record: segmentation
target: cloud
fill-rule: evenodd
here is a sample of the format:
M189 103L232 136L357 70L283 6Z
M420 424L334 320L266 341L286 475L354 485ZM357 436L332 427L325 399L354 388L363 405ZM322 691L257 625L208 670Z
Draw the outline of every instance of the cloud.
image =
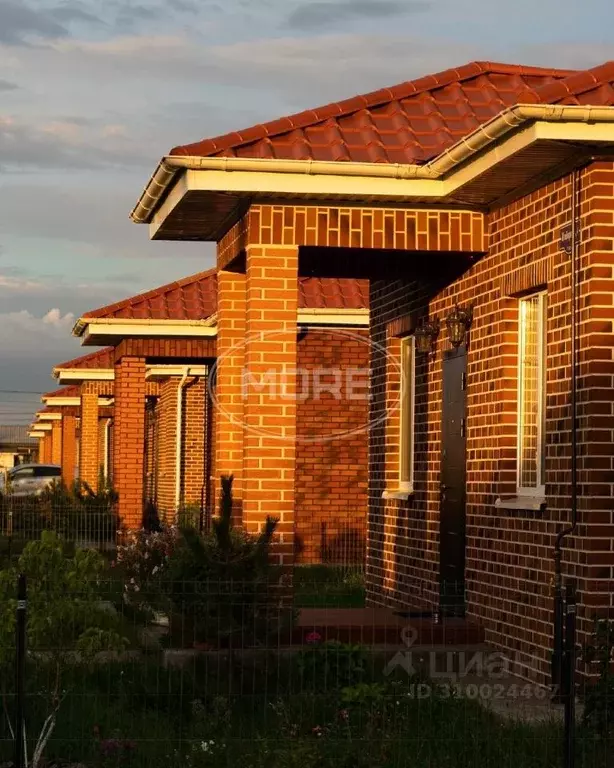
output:
M145 168L150 162L150 154L137 142L132 140L124 126L77 119L51 119L30 124L12 116L0 115L0 167L7 169L95 169L112 166L133 166Z
M17 85L8 81L1 79L0 80L0 92L5 92L12 91L18 89Z
M310 1L301 4L291 12L287 20L286 25L291 28L301 30L309 30L326 29L337 23L343 23L363 19L378 19L395 16L427 9L431 4L425 0L333 0L329 2Z
M22 2L13 2L13 0L0 0L0 42L12 44L21 44L29 37L53 38L65 35L67 30L48 12L34 10Z
M20 311L5 313L0 314L0 343L4 352L8 355L28 357L44 349L47 354L56 349L61 350L66 348L66 339L70 337L70 330L74 322L74 316L70 313L64 314L57 308L52 308L42 316L38 316L25 309Z
M69 329L73 327L75 319L75 317L72 313L62 314L59 308L53 308L46 313L42 318L42 322L44 325L51 326L58 329Z
M70 24L74 22L79 22L91 25L98 25L103 24L102 20L92 12L86 9L85 4L74 0L71 2L64 2L48 11L49 16L64 24Z

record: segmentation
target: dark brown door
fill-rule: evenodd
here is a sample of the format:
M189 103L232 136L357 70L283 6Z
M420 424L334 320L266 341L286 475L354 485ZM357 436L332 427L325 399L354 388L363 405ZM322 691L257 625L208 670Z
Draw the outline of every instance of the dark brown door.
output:
M444 352L443 367L442 440L441 473L440 536L440 571L441 611L446 615L464 615L465 574L466 472L466 348L462 347Z

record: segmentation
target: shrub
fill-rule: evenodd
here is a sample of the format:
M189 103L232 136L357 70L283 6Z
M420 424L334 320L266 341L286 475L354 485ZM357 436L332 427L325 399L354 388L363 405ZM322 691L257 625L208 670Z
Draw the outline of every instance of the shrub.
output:
M614 621L603 619L595 619L591 640L586 645L583 650L582 658L586 665L588 674L597 675L597 680L589 681L586 686L583 719L583 724L600 737L607 737L613 729L614 721L612 713L614 706L614 676L612 669L614 650Z
M18 574L24 574L27 580L28 590L26 637L30 661L49 668L42 692L43 709L39 733L30 766L34 768L40 763L46 746L54 730L58 713L66 694L65 686L68 673L77 665L88 664L100 651L118 651L124 649L127 641L120 635L118 617L103 607L100 580L105 563L99 554L91 550L77 550L73 556L68 556L66 545L56 533L45 531L39 541L28 543L16 565L0 572L0 670L4 690L13 673L16 614L16 589Z
M125 570L127 591L131 601L146 605L152 610L163 608L178 620L183 634L193 641L220 646L261 643L291 618L291 610L283 609L280 603L281 594L277 586L278 572L270 563L270 545L276 526L276 520L268 518L261 533L255 536L232 526L232 477L223 477L219 517L213 521L211 533L200 534L194 528L170 529L151 534L141 532L132 534L127 544L119 549L118 560Z
M366 650L363 646L346 644L333 640L321 643L315 637L310 643L309 647L301 651L297 661L302 683L306 688L326 691L355 686L363 681L367 670L366 666L367 658Z

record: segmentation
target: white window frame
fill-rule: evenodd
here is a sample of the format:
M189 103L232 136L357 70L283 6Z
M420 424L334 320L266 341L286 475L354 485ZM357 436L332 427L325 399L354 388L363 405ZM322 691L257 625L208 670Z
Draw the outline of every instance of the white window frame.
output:
M399 415L399 469L398 486L400 491L404 493L412 493L414 485L415 431L415 365L416 361L415 346L415 338L412 334L401 339L401 352L400 356L401 368L401 385ZM409 354L410 366L409 378L406 369L406 358Z
M545 497L545 481L542 468L545 445L546 370L547 366L546 347L546 332L547 292L544 290L527 295L519 300L518 331L518 386L517 395L518 399L517 418L517 496ZM537 482L535 487L524 487L520 485L521 469L521 445L523 429L522 411L523 391L523 370L524 346L525 339L522 307L524 303L538 297L539 328L538 343L538 355L541 384L538 391L538 408L536 474Z

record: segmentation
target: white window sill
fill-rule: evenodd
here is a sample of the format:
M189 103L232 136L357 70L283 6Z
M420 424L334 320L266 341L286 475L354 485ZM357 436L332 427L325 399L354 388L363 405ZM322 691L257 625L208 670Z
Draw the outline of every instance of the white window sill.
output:
M514 497L497 498L495 502L495 507L502 509L515 510L527 510L544 511L546 507L546 498L542 496L519 495Z
M382 498L386 499L407 500L413 495L414 491L413 487L409 487L405 488L402 488L385 490L382 494Z

